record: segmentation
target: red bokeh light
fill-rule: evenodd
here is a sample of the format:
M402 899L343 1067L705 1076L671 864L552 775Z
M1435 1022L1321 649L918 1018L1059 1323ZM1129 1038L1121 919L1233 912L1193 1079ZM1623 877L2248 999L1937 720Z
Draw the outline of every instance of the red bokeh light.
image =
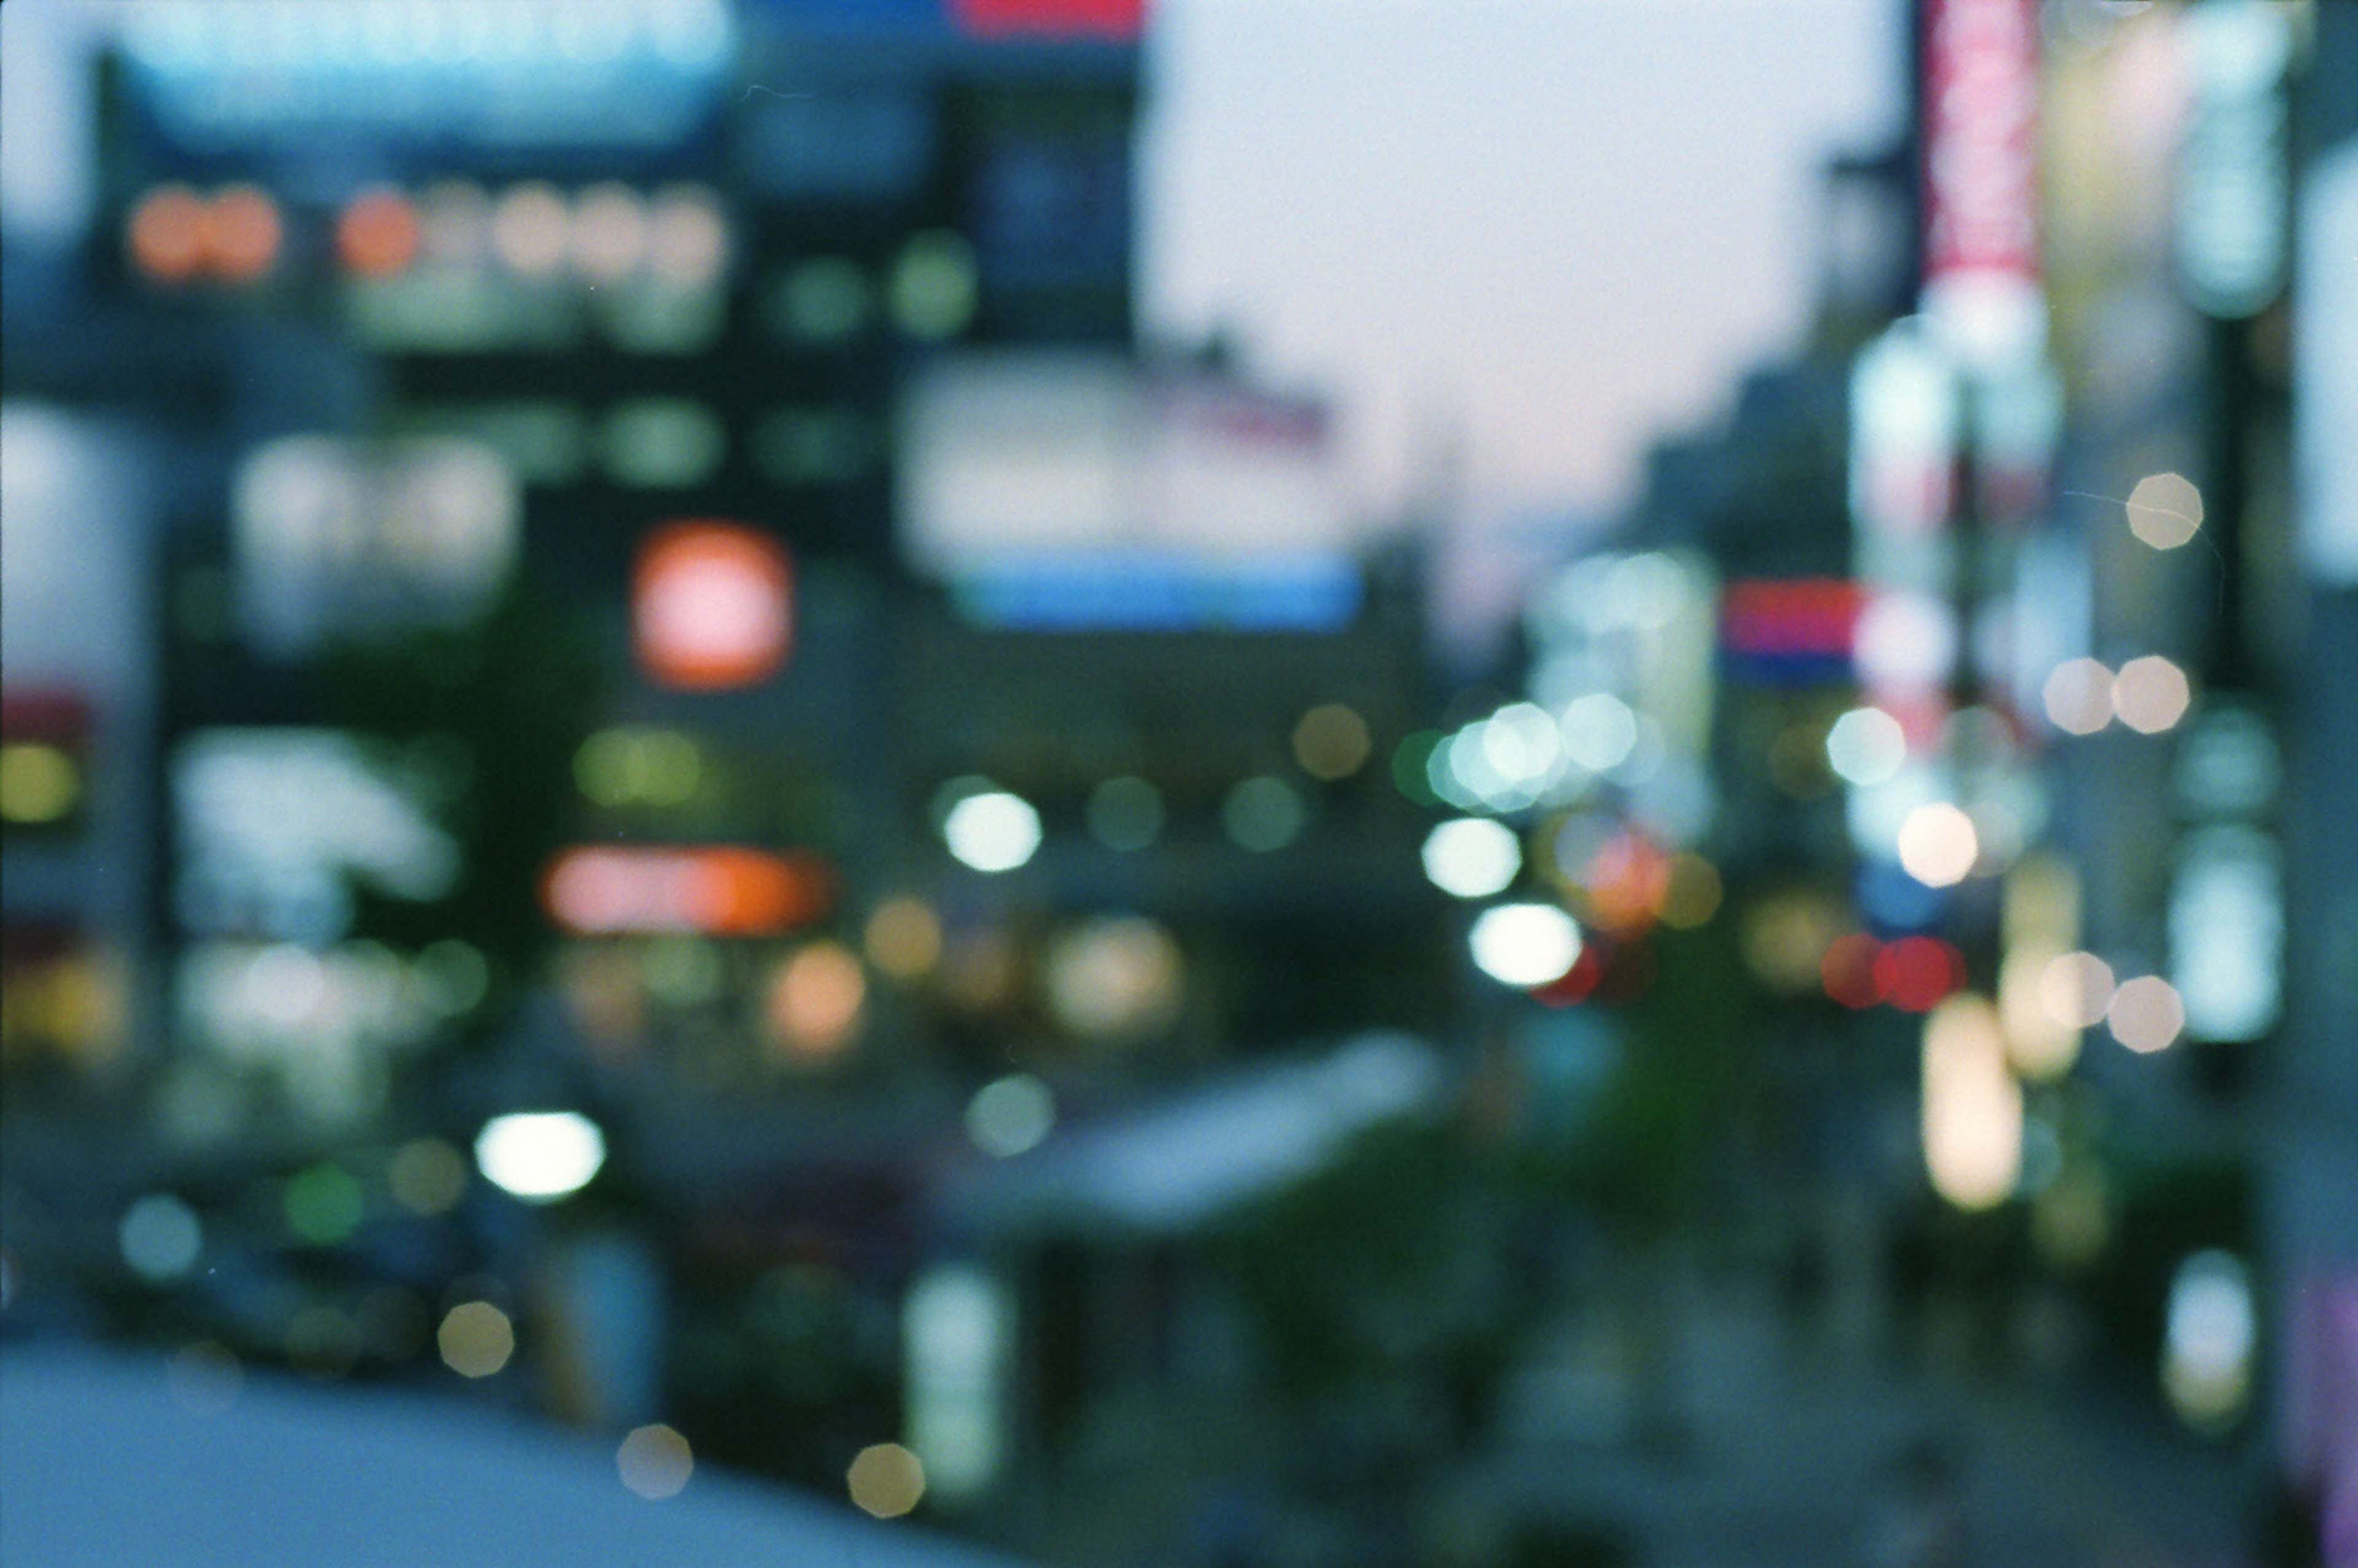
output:
M1879 971L1882 945L1866 933L1852 933L1835 939L1828 947L1820 965L1825 994L1841 1005L1856 1011L1870 1007L1884 1000L1887 992Z
M1928 1012L1944 998L1963 987L1966 977L1963 953L1946 941L1925 935L1910 935L1887 945L1874 961L1876 985L1890 1003L1909 1012Z
M787 659L792 641L791 570L785 550L775 539L739 524L684 521L667 525L648 537L638 557L633 592L634 644L642 665L658 684L687 689L715 689L752 684L774 673Z

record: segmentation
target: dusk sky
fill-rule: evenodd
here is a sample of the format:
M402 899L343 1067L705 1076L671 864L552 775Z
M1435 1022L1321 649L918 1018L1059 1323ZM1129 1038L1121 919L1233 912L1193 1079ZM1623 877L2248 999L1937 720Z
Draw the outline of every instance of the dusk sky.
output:
M1152 87L1144 129L1141 258L1147 321L1177 337L1229 326L1259 374L1337 400L1350 485L1363 503L1386 506L1412 479L1422 429L1457 427L1466 497L1476 505L1599 511L1624 500L1648 440L1711 417L1744 367L1794 342L1811 297L1817 165L1829 152L1881 144L1900 114L1904 0L1156 0Z
M1881 142L1899 114L1903 0L1152 0L1151 100L1142 122L1140 261L1147 323L1183 339L1226 324L1260 375L1336 401L1350 491L1371 510L1388 510L1444 431L1461 441L1466 499L1484 506L1599 512L1622 501L1649 439L1712 416L1743 367L1791 343L1810 299L1816 165L1828 152ZM10 33L6 194L13 217L46 229L76 220L85 201L86 104L43 55L98 11L13 0Z

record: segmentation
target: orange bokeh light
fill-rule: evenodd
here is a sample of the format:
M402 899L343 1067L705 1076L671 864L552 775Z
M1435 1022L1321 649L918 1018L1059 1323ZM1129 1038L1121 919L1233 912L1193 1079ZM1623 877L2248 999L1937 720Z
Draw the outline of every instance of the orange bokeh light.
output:
M834 901L834 876L826 862L810 853L777 853L737 847L588 846L563 851L552 864L543 881L543 905L561 926L581 935L694 931L716 936L776 934L806 924L823 914Z
M175 283L189 280L205 268L208 259L208 210L202 198L186 187L174 185L151 189L135 206L126 228L126 244L133 262L148 278Z
M207 251L214 272L228 282L250 282L265 276L276 263L283 238L283 228L276 202L258 187L242 185L226 188L216 194L207 209L204 227Z
M416 256L423 235L417 213L406 197L391 188L380 188L358 195L343 210L337 223L336 241L340 257L347 270L363 276L389 276L404 271Z

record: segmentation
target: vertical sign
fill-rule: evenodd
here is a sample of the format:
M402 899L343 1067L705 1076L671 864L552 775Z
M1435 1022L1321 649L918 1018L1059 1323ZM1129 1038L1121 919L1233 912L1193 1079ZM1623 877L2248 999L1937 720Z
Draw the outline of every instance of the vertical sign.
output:
M1925 0L1924 173L1926 205L1924 308L1957 356L1976 369L1998 369L2031 359L2044 347L2044 313L2039 284L2038 204L2038 0Z

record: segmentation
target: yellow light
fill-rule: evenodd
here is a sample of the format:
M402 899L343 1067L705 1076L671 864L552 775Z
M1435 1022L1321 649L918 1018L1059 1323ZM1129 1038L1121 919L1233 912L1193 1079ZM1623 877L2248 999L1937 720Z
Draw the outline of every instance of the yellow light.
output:
M1094 1038L1142 1034L1165 1025L1177 1011L1182 996L1184 962L1178 944L1160 924L1142 916L1098 919L1059 936L1048 950L1044 975L1046 1000L1056 1021L1075 1034Z
M1723 882L1714 864L1693 852L1674 855L1669 862L1669 885L1660 917L1665 926L1680 930L1697 928L1708 922L1717 911L1724 898Z
M1911 877L1929 887L1948 887L1962 881L1970 873L1979 854L1978 838L1972 818L1955 805L1936 801L1918 807L1905 818L1897 839L1900 864Z
M1358 713L1343 704L1328 704L1312 708L1303 715L1293 734L1293 749L1297 761L1306 773L1323 781L1334 782L1353 774L1363 766L1370 752L1370 737L1367 724Z
M437 1334L438 1348L445 1364L463 1377L477 1380L498 1373L509 1363L515 1347L513 1326L506 1314L488 1302L477 1301L456 1305L444 1318Z
M2155 734L2169 730L2182 719L2192 700L2190 684L2184 670L2168 659L2156 654L2132 660L2123 666L2113 686L2114 707L2124 723L2141 733Z
M861 1450L850 1465L847 1476L849 1497L855 1505L876 1518L900 1517L914 1509L924 1492L925 1484L923 1467L914 1454L897 1444L884 1444Z
M2125 503L2128 524L2137 539L2157 549L2171 549L2192 539L2203 521L2203 503L2195 485L2176 473L2156 473L2138 481Z
M617 1450L617 1466L623 1486L642 1498L656 1501L678 1494L688 1482L694 1467L692 1451L686 1438L671 1426L657 1423L636 1428L626 1436Z
M900 980L914 980L927 974L939 959L943 942L939 919L925 900L906 895L886 899L873 911L864 931L864 945L870 961L879 970Z
M1950 1204L1967 1210L1992 1208L2010 1196L2019 1178L2023 1114L2021 1090L2006 1065L2003 1036L1996 1009L1985 998L1961 992L1942 1002L1927 1018L1922 1040L1922 1146L1927 1170L1935 1190Z
M36 825L58 821L72 810L81 794L81 773L73 759L62 750L47 742L19 741L0 745L0 817L16 824Z
M2123 983L2112 997L2104 1017L2112 1034L2125 1047L2139 1054L2151 1054L2166 1048L2177 1039L2184 1027L2184 1008L2177 990L2159 976L2147 976Z
M2000 967L1999 1004L2008 1060L2018 1074L2035 1081L2051 1081L2068 1072L2080 1053L2080 1027L2048 1008L2043 994L2045 975L2063 957L2046 945L2026 944L2010 949Z

